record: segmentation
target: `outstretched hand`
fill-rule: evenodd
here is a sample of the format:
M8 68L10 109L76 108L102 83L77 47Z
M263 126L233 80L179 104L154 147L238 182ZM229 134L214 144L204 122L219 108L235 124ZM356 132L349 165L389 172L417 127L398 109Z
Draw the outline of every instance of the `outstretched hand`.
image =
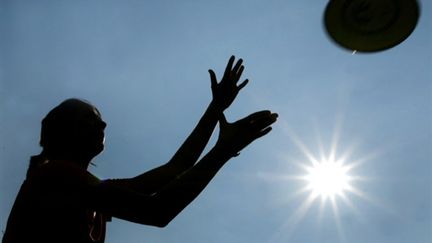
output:
M269 133L273 129L269 126L277 121L278 114L266 110L254 113L244 118L233 123L228 123L223 113L220 118L220 132L218 140L217 145L224 149L226 152L233 156L237 156L241 150L251 143L255 140Z
M211 86L213 98L213 103L222 111L229 107L232 103L241 89L248 83L248 79L244 80L243 82L238 85L237 84L240 79L242 73L245 67L242 64L243 60L241 59L238 60L234 67L233 66L235 60L235 56L231 56L226 67L224 74L220 82L218 83L215 72L211 69L209 70L211 81Z

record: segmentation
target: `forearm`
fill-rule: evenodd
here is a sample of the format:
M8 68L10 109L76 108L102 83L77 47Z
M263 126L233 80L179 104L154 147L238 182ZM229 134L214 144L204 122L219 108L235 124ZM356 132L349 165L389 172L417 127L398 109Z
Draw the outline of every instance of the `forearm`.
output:
M198 159L202 153L209 140L218 121L219 115L222 111L212 102L211 102L203 115L194 129L181 146L168 163L172 166L181 169L186 170L193 166Z
M198 196L222 167L232 156L225 154L223 148L215 147L194 166L183 174L170 182L170 183L156 193L151 195L138 192L123 184L127 180L110 180L103 183L95 193L89 193L96 203L98 209L110 215L130 221L142 224L164 227L173 219L189 204Z
M198 159L207 144L218 121L219 111L212 101L208 107L195 128L168 163L141 174L133 178L115 180L115 183L141 193L147 194L151 194L156 192L193 166Z
M277 114L269 111L262 111L251 114L247 117L233 123L228 123L223 116L221 123L221 134L214 148L206 155L194 166L174 179L164 187L154 193L145 195L135 192L114 184L109 192L107 198L101 201L113 206L106 212L112 212L112 215L134 222L162 227L169 223L175 217L192 201L197 197L226 162L232 157L237 155L237 152L255 140L267 134L271 129L270 125L274 123L277 118Z
M158 206L161 223L159 224L163 226L167 224L174 218L189 204L198 196L223 166L232 156L224 152L223 148L219 147L215 147L194 166L175 180L162 190L153 196Z

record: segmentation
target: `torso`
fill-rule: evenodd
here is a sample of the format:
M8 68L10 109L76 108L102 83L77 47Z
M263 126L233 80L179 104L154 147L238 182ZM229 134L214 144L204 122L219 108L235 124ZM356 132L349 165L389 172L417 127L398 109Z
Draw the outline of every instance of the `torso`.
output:
M75 168L62 167L57 165L50 167L45 165L37 169L39 171L33 175L28 176L21 187L8 220L6 231L3 237L3 243L16 243L39 242L49 243L53 242L72 243L104 243L106 223L109 218L96 210L92 205L91 200L92 188L88 186L85 181L98 179L85 170L81 171Z

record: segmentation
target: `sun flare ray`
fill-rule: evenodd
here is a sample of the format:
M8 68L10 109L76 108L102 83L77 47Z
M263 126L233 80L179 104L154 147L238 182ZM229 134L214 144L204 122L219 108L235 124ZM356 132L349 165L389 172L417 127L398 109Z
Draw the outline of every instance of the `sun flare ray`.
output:
M339 210L336 202L334 197L332 197L330 201L331 201L332 210L333 212L336 226L338 235L342 242L344 242L344 238L345 238L341 222L340 221Z
M354 195L367 201L375 201L356 186L357 182L363 182L369 179L365 177L355 174L357 168L367 162L375 158L380 153L372 153L365 156L355 158L355 146L345 146L345 150L339 151L342 147L340 142L342 123L342 117L337 117L333 132L328 143L325 143L317 126L315 127L317 151L313 153L314 150L307 146L286 122L283 125L284 131L299 150L304 157L303 160L289 158L287 155L281 157L284 161L288 161L295 164L297 168L302 170L304 174L299 174L295 177L297 181L301 181L305 184L301 189L295 192L296 197L300 195L307 195L303 202L292 214L284 225L286 225L290 232L301 222L314 203L318 200L318 213L317 218L319 225L324 218L326 209L330 209L338 236L342 242L346 238L342 228L340 208L345 209L346 208L350 209L361 219L361 214L354 204L350 197Z

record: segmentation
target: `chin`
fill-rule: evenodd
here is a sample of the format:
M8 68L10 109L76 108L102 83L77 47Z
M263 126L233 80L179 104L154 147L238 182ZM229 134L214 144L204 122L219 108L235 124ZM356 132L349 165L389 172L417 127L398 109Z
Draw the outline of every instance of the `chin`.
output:
M97 155L103 152L104 148L104 147L103 143L102 145L100 145L95 149L96 155Z
M94 157L98 155L103 152L104 149L104 145L102 143L101 145L95 146L92 147L87 149L89 155L91 155L91 157Z

